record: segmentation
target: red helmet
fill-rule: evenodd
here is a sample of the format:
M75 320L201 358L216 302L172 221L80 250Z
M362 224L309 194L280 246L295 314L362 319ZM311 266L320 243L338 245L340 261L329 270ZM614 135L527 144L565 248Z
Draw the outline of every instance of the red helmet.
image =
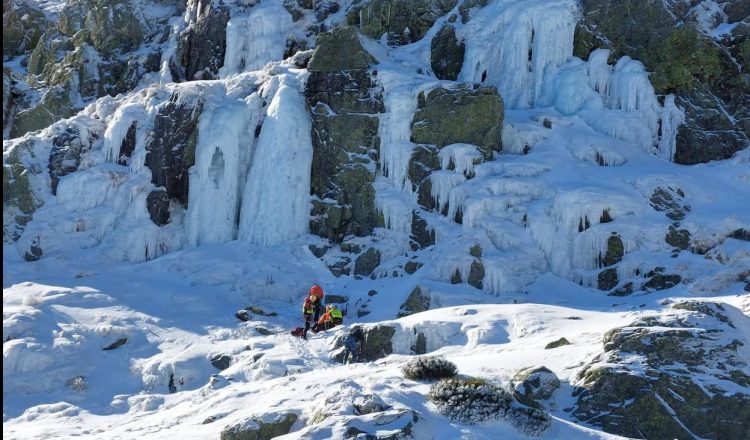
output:
M318 285L313 285L310 289L309 293L310 295L318 297L318 299L322 299L324 295L323 289Z

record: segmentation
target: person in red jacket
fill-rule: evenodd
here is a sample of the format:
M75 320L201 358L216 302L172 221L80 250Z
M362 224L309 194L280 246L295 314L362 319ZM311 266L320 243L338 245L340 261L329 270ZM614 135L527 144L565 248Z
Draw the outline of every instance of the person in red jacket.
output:
M307 334L313 324L317 322L320 318L322 306L322 302L324 295L323 289L318 285L313 285L310 290L308 297L304 300L303 307L303 318L305 325L302 337L306 340Z

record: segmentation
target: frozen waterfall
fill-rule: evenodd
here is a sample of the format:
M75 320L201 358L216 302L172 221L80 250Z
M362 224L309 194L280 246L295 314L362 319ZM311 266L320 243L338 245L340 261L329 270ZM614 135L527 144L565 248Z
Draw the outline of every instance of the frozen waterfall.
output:
M272 245L304 234L308 231L311 206L310 199L310 171L312 160L311 122L300 87L299 79L286 74L273 78L268 90L276 88L266 114L252 159L252 163L244 190L239 226L239 239L262 245Z

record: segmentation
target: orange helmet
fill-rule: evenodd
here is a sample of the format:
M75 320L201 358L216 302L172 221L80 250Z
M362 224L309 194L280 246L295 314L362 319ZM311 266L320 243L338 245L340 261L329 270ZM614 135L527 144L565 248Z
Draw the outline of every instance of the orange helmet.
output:
M319 299L323 297L324 296L323 289L318 285L313 285L310 289L309 293L311 296L315 296L319 298Z

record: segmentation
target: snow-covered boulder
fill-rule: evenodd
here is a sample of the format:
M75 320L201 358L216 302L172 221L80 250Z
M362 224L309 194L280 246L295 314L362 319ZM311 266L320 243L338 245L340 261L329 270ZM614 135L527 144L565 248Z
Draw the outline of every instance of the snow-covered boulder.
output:
M224 428L221 433L220 440L268 440L289 433L292 427L298 418L298 414L289 412L291 413L275 413L252 417L230 425Z
M560 381L557 377L554 372L543 366L539 367L532 367L519 371L513 378L511 382L513 389L515 398L520 402L533 407L539 407L538 400L545 400L550 398L555 390L560 387Z

